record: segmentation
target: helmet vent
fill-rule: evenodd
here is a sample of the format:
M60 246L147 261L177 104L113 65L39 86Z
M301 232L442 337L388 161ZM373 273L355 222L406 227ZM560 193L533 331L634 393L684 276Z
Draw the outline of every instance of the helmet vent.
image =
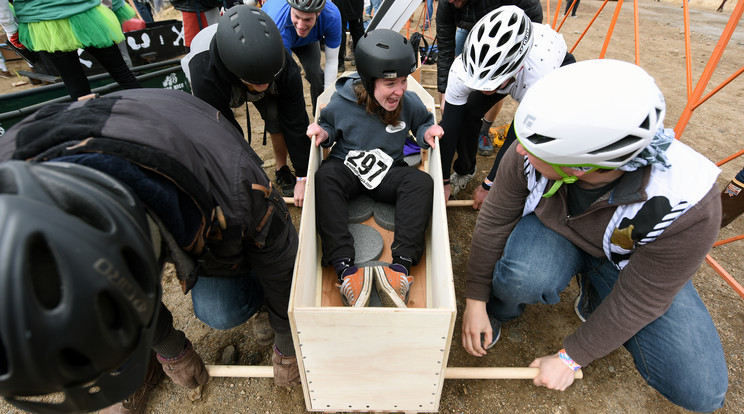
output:
M55 308L60 304L62 297L62 285L57 263L51 249L46 240L42 235L37 233L30 238L29 245L27 250L28 254L26 268L27 273L30 277L33 293L38 302L44 309L51 310Z
M18 190L16 179L11 170L7 169L2 169L0 172L0 194L17 194Z
M3 339L4 338L0 337L0 376L7 374L9 371L9 367L7 351L6 351Z
M639 127L642 129L646 130L650 130L650 116L647 116L644 120ZM658 120L658 115L657 118Z
M643 140L643 138L631 135L629 135L604 147L590 152L588 153L592 155L596 155L617 150L626 147L631 147L635 149L634 144L638 142ZM619 157L619 159L623 160L623 157Z
M59 360L63 372L67 371L67 375L79 378L82 376L87 376L94 372L90 359L80 352L70 348L64 348L59 353Z
M128 270L142 291L148 294L154 293L154 289L156 282L152 279L153 273L152 267L147 262L144 258L133 249L129 247L124 247L121 253Z
M113 230L113 225L101 209L83 194L76 192L72 192L60 182L48 180L48 178L40 175L39 178L44 187L60 208L68 214L77 218L96 229L105 232L109 232Z
M530 142L535 145L539 145L555 141L555 140L556 139L537 134L534 134L526 138Z

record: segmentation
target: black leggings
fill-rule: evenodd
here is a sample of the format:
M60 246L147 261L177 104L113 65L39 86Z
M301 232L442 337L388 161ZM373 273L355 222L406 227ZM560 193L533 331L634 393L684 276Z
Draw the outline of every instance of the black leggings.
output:
M46 55L60 74L68 92L74 100L91 93L91 88L86 75L79 59L77 51L63 52L47 52L41 51L40 53ZM127 66L116 44L105 48L99 48L89 47L84 49L95 57L119 85L126 89L142 88L139 82Z

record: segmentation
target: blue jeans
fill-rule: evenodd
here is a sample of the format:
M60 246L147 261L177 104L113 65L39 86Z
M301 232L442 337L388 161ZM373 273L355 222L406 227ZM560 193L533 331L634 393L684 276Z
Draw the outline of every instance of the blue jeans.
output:
M427 14L425 19L427 23L430 22L433 17L433 0L426 0Z
M636 367L646 382L675 404L694 411L713 411L723 405L728 383L727 369L720 339L709 313L689 280L674 299L668 311L642 329L623 345L632 355ZM521 219L507 240L503 256L497 263L493 275L492 296L487 305L488 313L501 321L508 321L520 315L527 304L555 304L559 302L559 293L565 289L574 275L581 272L588 279L602 301L610 293L621 272L606 258L596 258L584 252L562 236L545 227L533 213Z
M365 14L370 15L372 15L372 11L376 12L379 8L382 2L382 0L371 0L369 4L365 10Z
M194 312L197 318L212 328L224 330L238 326L247 321L252 315L256 313L263 304L263 290L254 273L250 272L247 276L226 278L210 277L200 277L191 291Z
M461 28L457 28L455 34L455 56L459 56L462 52L464 45L466 39L469 31Z

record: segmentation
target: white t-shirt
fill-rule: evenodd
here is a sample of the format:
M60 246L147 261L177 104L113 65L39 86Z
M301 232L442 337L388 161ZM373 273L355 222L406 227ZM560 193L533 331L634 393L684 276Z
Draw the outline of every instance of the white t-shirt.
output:
M555 31L548 25L533 23L533 44L526 58L522 67L515 76L515 82L503 90L496 91L502 94L508 94L515 100L519 102L527 91L535 82L561 65L567 52L567 47L562 35ZM462 61L462 54L456 58L451 67L445 95L446 102L456 105L464 105L470 93L475 91L464 84L463 79L467 76Z

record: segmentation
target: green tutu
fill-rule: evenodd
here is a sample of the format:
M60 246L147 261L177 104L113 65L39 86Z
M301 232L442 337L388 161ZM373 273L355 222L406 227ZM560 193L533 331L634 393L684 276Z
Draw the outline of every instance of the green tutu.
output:
M116 14L102 4L68 18L30 23L20 23L18 32L20 41L29 49L35 51L58 52L66 52L88 47L105 48L125 40L120 22L130 19L136 15L132 8L127 5L118 9Z

